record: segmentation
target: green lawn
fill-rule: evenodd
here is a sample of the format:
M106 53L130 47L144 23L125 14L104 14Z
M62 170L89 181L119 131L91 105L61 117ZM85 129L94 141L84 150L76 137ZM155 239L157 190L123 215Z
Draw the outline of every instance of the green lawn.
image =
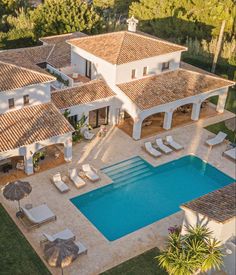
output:
M106 275L167 275L167 273L158 266L158 263L156 259L153 258L159 254L159 250L158 248L154 248L144 253L125 262L101 274Z
M19 230L13 221L0 203L0 274L4 274L8 275L12 274L16 275L20 274L25 275L37 275L39 274L44 275L51 274L25 238L23 234Z
M217 134L220 131L227 133L227 139L230 141L235 143L235 134L234 132L229 130L225 125L224 121L217 123L206 127L206 129L213 133ZM230 89L227 100L226 105L226 109L236 114L236 90L234 89ZM213 97L212 99L211 97L211 102L215 104L217 103L217 97Z

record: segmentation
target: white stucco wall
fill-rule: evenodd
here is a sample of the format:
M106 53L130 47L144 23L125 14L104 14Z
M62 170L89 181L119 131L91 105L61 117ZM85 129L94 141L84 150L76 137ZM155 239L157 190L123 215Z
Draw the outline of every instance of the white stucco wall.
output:
M107 83L115 83L116 73L116 66L109 63L104 60L93 55L81 49L74 46L72 46L71 49L71 64L73 68L76 68L76 70L79 74L84 75L85 75L85 69L86 65L85 60L91 61L92 62L91 71L91 79L95 79L100 78L105 79Z
M185 214L183 223L182 234L186 233L186 226L190 225L195 226L198 224L206 225L209 230L213 232L213 237L214 237L218 240L224 243L230 238L236 234L236 217L233 218L229 220L224 223L219 223L191 210L185 208L183 209Z
M75 105L65 109L68 109L70 112L70 116L78 115L78 119L77 117L78 121L83 115L88 116L90 111L106 107L110 107L109 110L109 124L115 124L117 118L115 117L116 115L116 109L118 109L121 107L121 103L117 97L111 97L107 98L99 100L85 104L81 105ZM66 110L64 109L60 109L61 113L62 113Z
M29 105L35 105L43 103L46 103L51 101L50 92L50 83L48 82L49 83L44 83L35 85L27 86L22 88L9 91L3 92L0 93L0 113L3 113L9 111L13 111L17 109L19 109L23 107L23 96L25 95L29 95ZM15 104L15 108L9 109L8 100L8 99L13 98L14 98Z
M124 64L118 65L117 64L116 73L116 82L117 84L126 82L130 82L132 79L131 74L132 76L132 70L135 69L136 71L136 78L134 79L138 79L143 78L143 68L147 66L147 72L149 76L162 73L162 63L165 62L170 62L169 66L169 70L173 70L178 69L180 65L181 53L182 52L174 52L176 53L172 53L154 57L144 59Z

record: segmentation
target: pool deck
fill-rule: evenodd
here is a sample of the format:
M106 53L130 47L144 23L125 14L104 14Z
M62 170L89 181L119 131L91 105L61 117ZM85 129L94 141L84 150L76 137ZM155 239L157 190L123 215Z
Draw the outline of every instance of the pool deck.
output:
M29 232L20 223L15 216L17 209L17 203L5 200L1 193L0 201L14 220L38 254L43 260L43 254L39 242L42 237L43 232L52 234L67 228L71 229L76 236L76 239L83 243L88 249L88 254L80 256L76 261L64 270L64 274L79 275L95 275L156 246L163 249L167 233L167 227L178 224L182 224L183 212L181 211L112 242L109 242L82 214L68 199L108 184L112 181L100 171L101 181L94 183L87 181L87 185L81 189L76 189L71 182L67 181L71 190L65 194L60 194L50 181L50 177L59 170L63 176L68 174L68 168L73 167L81 168L81 164L89 163L98 169L138 155L150 163L155 166L177 159L185 155L193 154L208 162L231 177L235 177L235 163L221 155L225 151L228 146L226 142L211 149L204 144L207 138L214 135L203 128L208 125L233 117L232 113L225 111L224 114L206 119L202 119L195 123L179 128L173 129L157 136L162 137L170 133L177 141L185 146L184 150L163 156L159 159L155 159L148 155L142 148L144 141L155 141L155 136L137 141L134 140L116 127L110 129L106 137L102 138L97 137L90 142L80 142L73 147L73 159L72 163L62 165L47 171L26 178L31 184L33 188L32 193L26 198L21 201L22 205L33 202L34 206L44 203L48 205L57 216L57 220L42 226ZM60 274L60 270L55 268L50 268L51 274Z

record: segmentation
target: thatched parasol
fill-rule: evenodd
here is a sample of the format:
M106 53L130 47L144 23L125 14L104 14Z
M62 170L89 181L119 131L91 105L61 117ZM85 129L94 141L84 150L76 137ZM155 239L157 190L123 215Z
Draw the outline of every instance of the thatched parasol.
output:
M62 271L62 275L63 273L63 268L64 268L70 265L78 256L79 249L77 245L71 240L66 240L56 239L55 241L47 243L44 248L44 251L45 257L49 265L53 267L60 267Z
M32 190L32 188L29 182L17 181L13 182L10 182L3 187L2 189L4 197L9 200L14 201L18 201L19 211L20 209L20 200L29 195Z

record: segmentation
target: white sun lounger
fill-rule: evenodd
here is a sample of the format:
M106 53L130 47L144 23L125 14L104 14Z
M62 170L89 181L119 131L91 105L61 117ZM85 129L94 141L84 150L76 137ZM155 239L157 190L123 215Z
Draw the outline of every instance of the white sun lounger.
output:
M27 209L23 207L21 208L24 214L31 223L36 224L41 224L52 220L56 220L56 216L49 208L46 204L43 204L36 207L29 209Z
M212 146L217 145L223 142L227 136L227 134L224 134L226 133L220 131L215 137L207 140L206 143L207 145Z
M74 240L75 238L75 236L71 230L67 228L67 229L64 230L52 235L44 233L43 232L43 236L44 236L46 241L48 241L52 242L59 238L59 239L66 240L72 240L70 239Z
M58 172L57 174L53 175L52 180L53 183L58 190L62 193L66 192L70 190L68 186L63 182L61 178L61 174Z
M95 135L95 134L90 132L87 130L86 129L83 133L84 138L87 140L91 140Z
M157 143L158 148L166 154L168 154L172 152L173 150L169 147L164 144L161 138L157 138L156 141L156 145Z
M85 254L87 254L87 249L81 242L77 241L78 242L74 242L78 247L79 248L78 255Z
M223 155L228 157L234 160L236 160L236 147L233 148L224 152Z
M82 169L88 179L94 182L99 180L100 178L95 172L92 167L88 164L84 164L83 166L82 164Z
M80 188L86 185L85 181L80 177L79 177L77 173L76 168L72 168L74 169L70 169L69 172L69 176L71 180L75 185L78 188Z
M163 154L157 150L152 146L151 142L145 142L144 145L145 149L148 153L154 157L159 157Z
M182 145L174 141L173 137L171 136L166 136L166 141L170 147L171 147L175 150L180 150L184 148Z

